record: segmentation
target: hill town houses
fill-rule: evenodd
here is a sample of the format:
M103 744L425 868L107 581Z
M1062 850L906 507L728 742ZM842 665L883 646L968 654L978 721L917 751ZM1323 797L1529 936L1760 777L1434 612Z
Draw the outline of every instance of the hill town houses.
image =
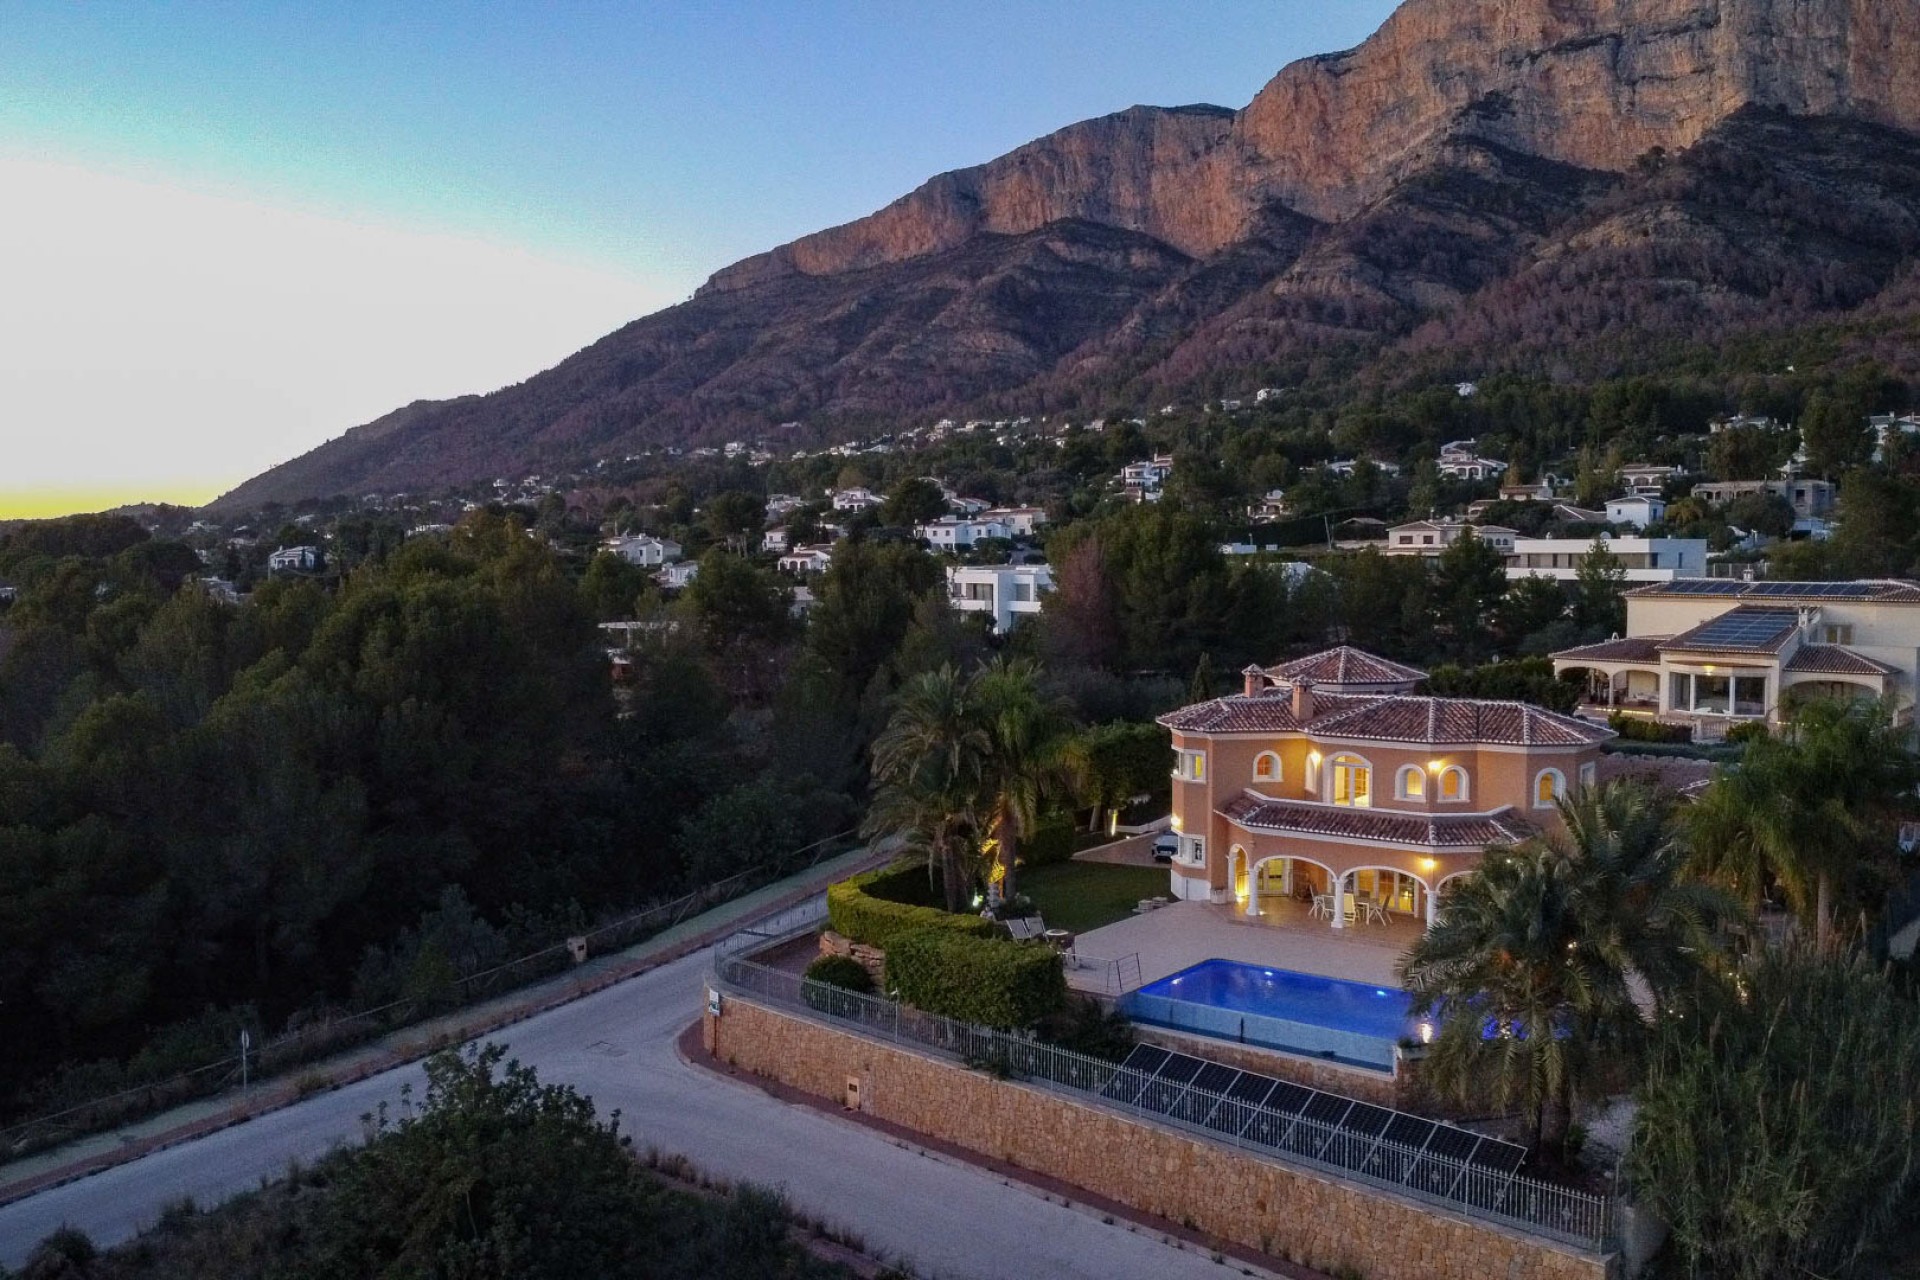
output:
M1171 866L1171 890L1177 899L1230 904L1248 916L1259 916L1284 898L1312 904L1312 914L1339 930L1361 916L1401 915L1432 924L1438 893L1448 880L1473 872L1488 846L1510 843L1560 823L1557 802L1573 788L1594 784L1601 745L1616 735L1607 728L1521 703L1414 695L1425 672L1342 646L1279 666L1245 670L1243 692L1180 709L1159 720L1171 733L1175 755L1172 818L1179 845Z

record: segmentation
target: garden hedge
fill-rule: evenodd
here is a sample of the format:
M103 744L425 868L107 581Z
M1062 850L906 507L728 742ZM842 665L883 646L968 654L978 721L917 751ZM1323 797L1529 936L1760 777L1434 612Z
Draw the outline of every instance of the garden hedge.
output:
M952 914L936 907L899 902L881 894L906 891L905 876L926 877L923 867L897 864L831 885L827 894L831 929L859 943L887 950L895 937L905 932L930 929L983 938L997 932L995 923L969 914Z
M925 929L897 934L887 949L885 974L888 992L901 1001L923 1011L1000 1029L1021 1029L1063 1009L1068 996L1060 953L1041 944L969 936L944 929Z

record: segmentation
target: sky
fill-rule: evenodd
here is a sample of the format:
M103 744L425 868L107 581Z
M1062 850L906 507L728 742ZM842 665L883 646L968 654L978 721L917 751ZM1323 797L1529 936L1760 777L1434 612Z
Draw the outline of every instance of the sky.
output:
M284 2L0 0L0 518L91 510L136 501L203 502L251 475L412 400L488 391L523 379L627 321L683 299L715 269L808 232L863 216L945 169L982 162L1063 125L1139 103L1243 105L1287 61L1358 44L1395 8L1395 0L1019 0L948 4L834 0L548 3Z

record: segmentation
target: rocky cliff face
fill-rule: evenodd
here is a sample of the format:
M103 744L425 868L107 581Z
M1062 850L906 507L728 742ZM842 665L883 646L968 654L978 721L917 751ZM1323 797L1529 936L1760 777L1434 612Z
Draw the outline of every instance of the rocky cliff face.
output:
M985 165L942 175L870 217L806 237L721 271L689 302L634 322L544 374L490 396L409 406L244 485L223 504L451 483L503 472L568 468L597 453L753 430L787 420L878 422L981 408L1060 407L1113 393L1159 397L1231 372L1305 370L1330 343L1386 368L1453 347L1477 370L1523 352L1568 370L1586 339L1611 352L1660 346L1621 338L1622 328L1705 340L1746 327L1920 296L1920 13L1920 0L1409 0L1360 48L1288 66L1245 109L1140 107L1062 130Z
M1352 218L1464 133L1579 168L1622 173L1653 149L1682 150L1745 106L1779 107L1801 115L1845 114L1905 129L1920 128L1920 9L1907 0L1409 0L1359 49L1291 64L1237 114L1210 107L1132 110L1070 127L988 164L943 175L868 218L807 237L717 273L706 288L719 292L791 273L822 275L903 260L951 248L982 232L1020 234L1065 218L1080 218L1151 235L1193 256L1207 256L1243 239L1263 206L1276 202L1324 222Z

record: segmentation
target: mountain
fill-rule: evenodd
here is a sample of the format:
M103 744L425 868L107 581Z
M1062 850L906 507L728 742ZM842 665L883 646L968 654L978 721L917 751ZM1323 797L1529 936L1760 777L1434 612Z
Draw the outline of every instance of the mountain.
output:
M1454 352L1484 365L1541 355L1590 371L1629 368L1657 335L1710 338L1789 317L1915 306L1920 123L1920 6L1883 0L1409 0L1362 46L1289 65L1243 109L1140 107L1066 128L983 165L942 175L867 218L805 237L717 272L688 302L633 322L535 378L489 395L409 405L244 484L216 505L431 486L573 465L614 451L745 433L796 418L825 428L940 415L990 403L1049 408L1095 403L1118 388L1157 396L1228 372L1287 371L1331 344L1382 367Z

